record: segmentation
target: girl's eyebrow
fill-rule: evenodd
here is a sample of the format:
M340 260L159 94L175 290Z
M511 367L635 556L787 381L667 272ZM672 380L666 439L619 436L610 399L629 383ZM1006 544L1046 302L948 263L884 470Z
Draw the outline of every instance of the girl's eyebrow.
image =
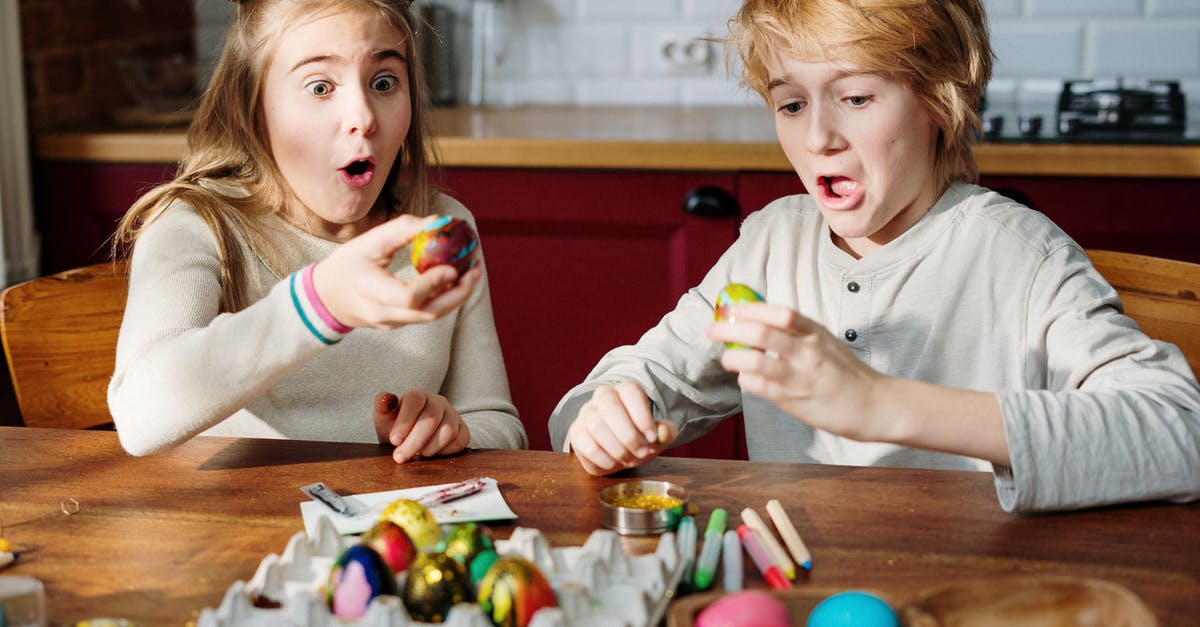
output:
M293 72L303 66L313 63L320 63L333 62L335 63L344 62L341 56L330 54L323 54L305 58L296 63L288 72ZM375 61L380 61L388 59L397 59L402 62L407 63L407 59L403 53L396 49L389 48L378 50L371 55L371 59Z

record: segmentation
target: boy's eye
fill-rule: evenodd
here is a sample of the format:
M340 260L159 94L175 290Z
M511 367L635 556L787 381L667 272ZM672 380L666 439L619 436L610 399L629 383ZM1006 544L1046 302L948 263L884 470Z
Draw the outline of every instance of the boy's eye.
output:
M316 96L325 96L330 94L333 90L332 84L327 81L321 80L310 82L305 87L310 93Z
M371 84L371 88L376 91L385 93L393 90L398 86L399 80L396 76L381 76L374 79Z

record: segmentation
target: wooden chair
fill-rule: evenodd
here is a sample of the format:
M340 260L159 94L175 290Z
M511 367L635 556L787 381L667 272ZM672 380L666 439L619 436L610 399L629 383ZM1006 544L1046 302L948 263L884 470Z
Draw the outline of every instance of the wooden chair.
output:
M114 368L116 342L125 306L128 278L127 261L97 264L35 279L9 287L0 294L0 332L19 409L26 426L64 428L113 428L106 399L106 390Z
M1200 374L1200 264L1129 253L1087 249L1087 254L1095 267L1117 291L1125 307L1125 313L1137 322L1142 331L1151 337L1172 343L1181 349L1194 373Z

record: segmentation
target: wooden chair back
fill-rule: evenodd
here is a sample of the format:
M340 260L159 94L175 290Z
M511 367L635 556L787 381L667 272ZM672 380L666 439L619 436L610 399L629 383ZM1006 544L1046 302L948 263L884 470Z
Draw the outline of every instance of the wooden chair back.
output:
M103 263L53 274L8 287L0 295L0 332L19 409L25 426L61 428L113 428L106 397L107 386L114 370L116 342L124 311L128 282L127 261Z
M1142 331L1153 338L1172 343L1181 349L1194 373L1200 374L1200 264L1130 253L1099 250L1086 250L1087 254L1095 267L1117 291L1125 307L1125 313L1137 322Z

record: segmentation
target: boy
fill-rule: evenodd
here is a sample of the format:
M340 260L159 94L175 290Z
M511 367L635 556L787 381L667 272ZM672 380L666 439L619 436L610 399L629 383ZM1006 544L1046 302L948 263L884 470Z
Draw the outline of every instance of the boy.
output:
M635 345L617 348L604 357L584 383L567 393L550 419L551 438L558 449L571 448L587 471L601 475L647 462L671 443L689 441L740 409L744 415L751 460L993 470L1001 506L1008 511L1064 509L1143 499L1191 500L1200 497L1200 388L1177 348L1145 337L1121 311L1117 295L1090 264L1082 249L1044 216L969 182L978 175L969 143L979 130L978 108L993 62L980 0L747 0L730 26L744 66L742 79L773 107L779 143L810 194L778 199L744 221L739 238L695 288ZM766 303L733 307L732 321L712 324L713 301L723 285L744 282L762 294ZM723 342L748 346L723 351ZM657 437L660 420L668 438Z

